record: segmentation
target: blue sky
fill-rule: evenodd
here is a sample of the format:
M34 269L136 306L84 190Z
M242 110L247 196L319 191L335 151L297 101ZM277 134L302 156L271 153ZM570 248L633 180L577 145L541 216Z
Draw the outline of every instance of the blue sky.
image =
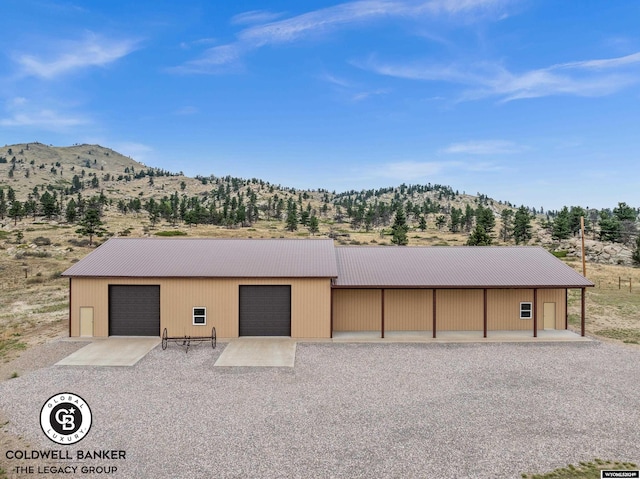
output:
M468 193L482 192L496 199L550 209L568 205L614 207L620 200L640 207L640 1L410 0L223 2L184 0L91 1L1 0L3 34L0 38L0 144L36 141L62 146L77 143L100 143L147 164L185 173L256 177L287 186L336 190L371 188L409 183L440 183Z

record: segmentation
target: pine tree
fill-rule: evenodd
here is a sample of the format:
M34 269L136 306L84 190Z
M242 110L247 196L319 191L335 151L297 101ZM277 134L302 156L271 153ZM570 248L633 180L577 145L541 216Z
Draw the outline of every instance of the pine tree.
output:
M569 238L571 236L570 221L569 209L565 206L556 216L553 222L552 227L552 238L561 240Z
M17 225L17 221L22 218L23 212L22 204L19 201L15 200L12 204L9 210L8 215L10 218L14 219L14 226Z
M311 216L309 220L308 225L309 232L313 235L319 231L319 223L318 218L314 215L312 216Z
M66 212L65 216L68 223L72 223L75 222L77 216L76 205L75 200L72 198L67 204Z
M502 225L501 226L500 234L504 242L506 242L511 238L513 231L513 210L505 208L501 213L501 221Z
M88 208L83 218L79 223L80 229L79 227L75 232L83 236L89 236L89 246L92 246L93 237L95 236L102 237L106 231L100 218L98 210L94 208Z
M640 236L638 236L635 241L635 248L632 254L632 258L633 262L636 266L640 266Z
M419 222L419 229L423 232L427 229L427 225L426 218L423 216L421 216Z
M5 198L4 190L0 188L0 220L5 218L4 217L7 212L7 204Z
M403 207L399 206L396 212L394 223L392 227L392 236L391 243L398 245L408 245L408 236L407 238L408 227L406 222L406 218Z
M436 217L435 223L438 230L441 230L442 227L445 226L446 222L446 219L444 215L440 215Z
M476 224L481 226L485 230L486 234L490 235L495 227L495 218L493 212L490 208L486 208L479 206L476 210Z
M463 219L463 214L462 210L452 207L450 217L450 226L449 228L451 232L455 233L459 231L460 224Z
M291 200L288 206L286 222L286 229L291 232L296 231L298 227L297 204Z
M525 243L529 241L532 237L531 228L531 216L528 211L526 207L522 206L515 212L513 233L516 244Z
M57 214L57 207L55 198L47 191L41 196L40 201L42 208L42 214L48 219Z
M472 233L470 234L466 244L469 246L487 246L492 244L492 239L481 224L477 224Z

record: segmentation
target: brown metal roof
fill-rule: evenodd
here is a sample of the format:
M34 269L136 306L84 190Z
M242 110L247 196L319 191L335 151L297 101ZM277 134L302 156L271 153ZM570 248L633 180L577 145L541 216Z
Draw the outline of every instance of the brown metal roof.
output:
M509 287L519 288L532 287L590 287L594 284L540 247L354 247L336 247L336 255L338 266L338 276L333 285L337 287L387 287L486 288Z
M333 241L329 239L306 240L284 239L199 239L113 238L64 272L62 276L79 277L330 277L337 277L337 271Z

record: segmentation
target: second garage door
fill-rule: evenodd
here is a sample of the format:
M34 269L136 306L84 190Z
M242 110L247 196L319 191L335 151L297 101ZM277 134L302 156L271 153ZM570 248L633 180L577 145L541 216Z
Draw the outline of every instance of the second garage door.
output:
M271 285L261 286L240 286L239 293L239 336L291 336L291 286Z
M134 285L109 285L109 335L122 336L160 336L160 286Z

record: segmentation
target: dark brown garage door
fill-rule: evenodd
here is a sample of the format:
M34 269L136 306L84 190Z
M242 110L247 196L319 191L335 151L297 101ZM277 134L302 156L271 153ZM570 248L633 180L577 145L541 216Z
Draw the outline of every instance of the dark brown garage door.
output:
M109 285L109 335L118 336L160 336L160 286L120 285Z
M291 336L291 286L268 286L240 286L239 295L240 299L239 328L239 336Z

